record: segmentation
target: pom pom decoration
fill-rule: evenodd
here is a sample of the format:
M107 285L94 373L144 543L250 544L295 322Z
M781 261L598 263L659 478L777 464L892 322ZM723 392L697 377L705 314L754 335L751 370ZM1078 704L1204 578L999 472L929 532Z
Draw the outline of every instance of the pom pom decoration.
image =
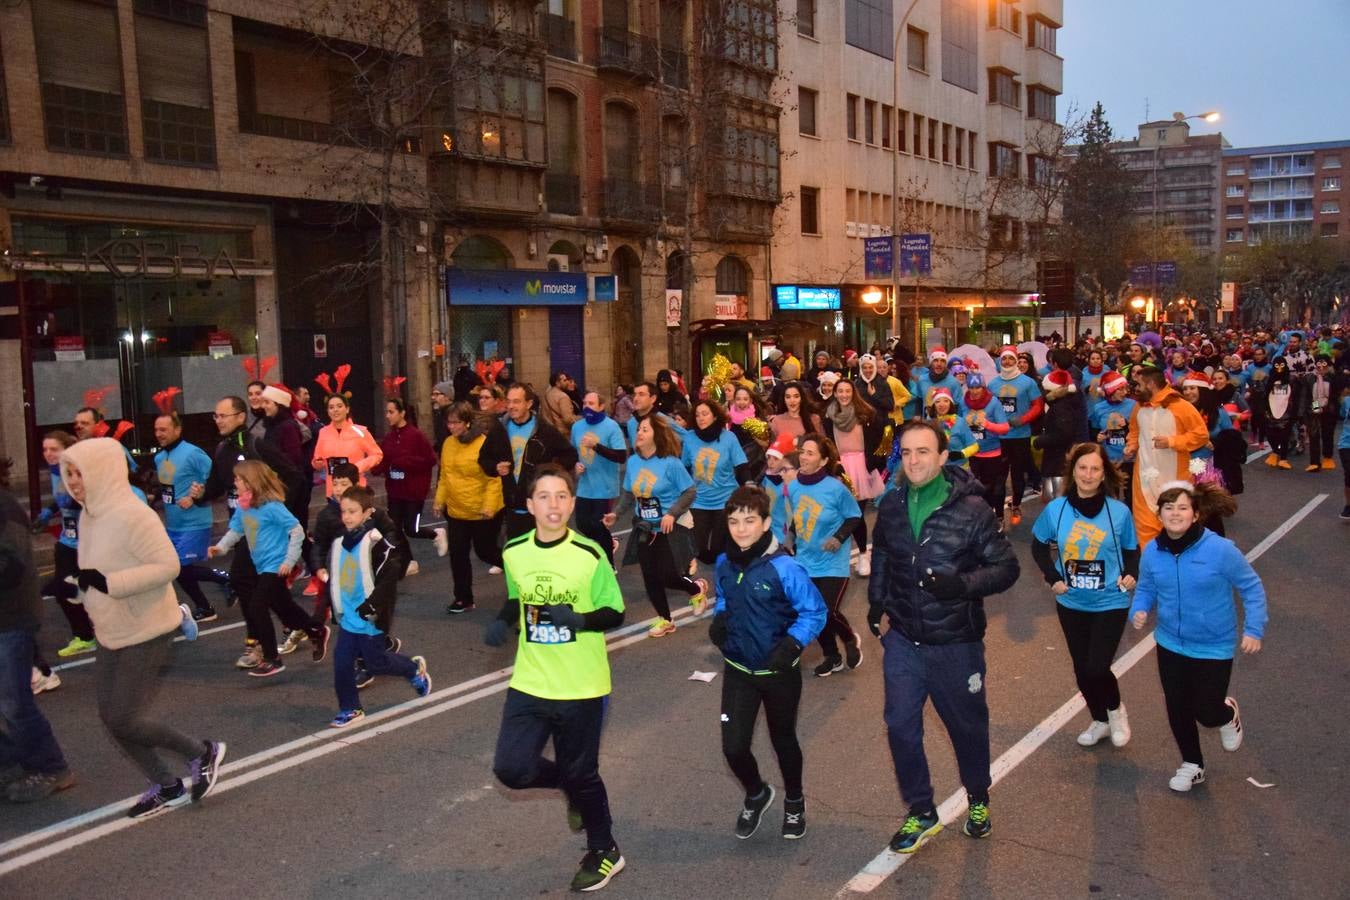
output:
M719 353L714 355L709 364L707 374L720 396L725 397L729 395L731 386L731 361L724 355Z
M258 381L265 382L267 375L275 365L277 360L275 356L269 356L259 361L252 357L245 358L242 362L243 369L249 377L249 381Z
M758 442L762 443L766 443L770 440L771 434L771 430L767 422L757 417L752 417L743 421L741 424L742 429Z
M785 431L779 434L778 436L766 450L766 455L782 458L788 454L793 452L797 449L795 439L791 434ZM746 420L749 421L759 421L757 420Z
M170 386L165 389L155 393L152 397L153 401L161 414L167 416L173 414L175 410L175 397L183 392L180 387L174 386Z

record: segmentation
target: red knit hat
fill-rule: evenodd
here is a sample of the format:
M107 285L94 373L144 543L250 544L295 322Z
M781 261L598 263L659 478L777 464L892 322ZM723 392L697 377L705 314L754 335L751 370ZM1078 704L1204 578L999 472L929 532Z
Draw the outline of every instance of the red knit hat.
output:
M945 398L950 402L953 408L956 405L951 392L947 387L937 387L931 390L929 401L931 407L939 397Z

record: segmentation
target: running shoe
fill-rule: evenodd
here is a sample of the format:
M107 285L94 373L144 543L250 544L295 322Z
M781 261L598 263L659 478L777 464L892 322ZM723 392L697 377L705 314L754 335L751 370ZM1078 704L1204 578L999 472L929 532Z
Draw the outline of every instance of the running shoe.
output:
M1009 518L1010 527L1016 527L1022 522L1022 513L1020 507L1011 507Z
M45 692L54 690L60 687L62 682L58 674L54 671L45 675L37 668L33 666L30 682L31 691L35 695Z
M1233 710L1233 719L1228 723L1219 727L1221 742L1223 749L1230 752L1236 751L1241 747L1243 740L1243 728L1237 701L1231 696L1225 698L1224 703Z
M389 653L397 654L401 649L402 644L400 639L386 635L385 641L386 649Z
M472 611L476 606L473 600L456 600L447 605L447 613L451 615L456 615L467 612Z
M1273 468L1278 466L1279 462L1279 458L1277 454L1272 452L1266 457L1265 462L1266 465Z
M212 622L218 620L218 614L214 607L208 606L194 610L192 614L194 621L199 625Z
M854 642L845 644L845 651L846 665L849 670L856 669L861 664L863 657L861 641L861 634L855 634Z
M358 663L355 669L355 684L358 689L364 689L374 682L374 676L362 665Z
M1288 460L1284 459L1280 459L1278 463L1278 468L1286 470L1292 470L1292 464Z
M284 655L288 655L295 652L306 639L308 634L302 629L293 629L288 631L284 640L278 647L279 654Z
M197 623L189 607L185 604L179 604L180 616L180 628L185 639L190 642L197 639L199 630Z
M274 661L263 660L251 669L247 674L251 677L259 677L261 678L274 676L284 671L286 666L278 660Z
M806 826L804 811L804 798L795 800L785 799L784 804L784 814L782 828L782 838L790 840L795 840L804 837Z
M1325 470L1335 470L1336 466L1335 462L1330 457L1322 458L1321 464L1321 468Z
M302 596L309 597L316 597L320 594L321 582L316 576L310 578L306 586L302 592Z
M416 560L410 561L406 570L405 571L405 576L414 576L420 573L420 566Z
M1322 466L1318 463L1312 463L1305 467L1305 472L1308 473L1320 472Z
M1343 508L1339 516L1340 520L1350 521L1350 505L1343 506Z
M764 814L771 805L776 796L776 791L771 785L764 783L756 796L746 796L742 810L739 812L735 825L735 834L738 839L748 839L758 830Z
M340 711L329 723L329 727L336 729L344 728L365 716L363 708L357 708L353 709Z
M76 780L68 768L55 773L27 773L9 781L5 786L3 795L6 800L13 803L28 803L37 801L74 786Z
M327 625L323 625L309 633L312 644L312 658L314 662L322 662L325 658L327 654L329 640L331 635L331 630Z
M567 822L569 830L573 833L580 833L584 828L584 820L580 810L569 799L567 807Z
M499 575L503 574L503 569L499 566L493 565L489 567L488 572L491 575Z
M417 671L409 680L418 697L425 697L431 692L432 682L428 672L425 659L421 656L415 656L411 659L417 666Z
M1111 741L1114 747L1123 747L1130 741L1131 731L1126 709L1122 703L1116 710L1108 710L1108 719Z
M1188 792L1196 785L1203 783L1205 779L1204 768L1194 763L1184 762L1173 777L1169 781L1169 787L1176 792Z
M871 573L871 554L870 550L859 554L857 561L856 570L859 577L869 577Z
M889 843L889 849L894 852L904 854L914 853L926 842L941 831L943 827L935 809L922 813L917 813L912 809L900 829L893 835Z
M227 746L225 742L207 742L207 751L200 756L192 760L190 765L191 785L190 793L192 802L200 802L214 789L219 773L219 768L226 754Z
M1093 747L1111 734L1111 726L1106 722L1101 722L1093 720L1083 732L1079 734L1076 740L1079 745L1085 747Z
M661 617L657 617L648 629L648 637L655 638L663 637L672 634L676 631L676 625L671 621Z
M692 579L699 589L698 593L692 596L689 601L695 616L701 616L707 608L708 598L708 593L710 589L710 584L705 578L696 578Z
M827 677L834 673L842 670L845 664L843 658L838 656L828 656L812 670L817 677Z
M448 533L446 528L442 527L438 527L433 530L433 543L438 557L445 557L448 553Z
M66 658L96 651L98 648L97 640L83 640L77 637L72 637L69 643L64 647L56 651L59 657Z
M151 785L128 812L128 818L141 819L153 817L189 802L189 793L180 780L169 786Z
M963 827L963 833L970 837L978 839L988 837L992 830L992 824L990 820L989 807L987 802L971 801L968 807L968 815Z
M614 876L623 870L626 862L616 846L604 851L593 850L588 851L581 861L579 870L570 883L571 890L578 892L588 892L600 890L606 886Z
M260 646L254 642L246 645L244 652L236 661L235 666L242 669L255 669L262 661L262 652Z

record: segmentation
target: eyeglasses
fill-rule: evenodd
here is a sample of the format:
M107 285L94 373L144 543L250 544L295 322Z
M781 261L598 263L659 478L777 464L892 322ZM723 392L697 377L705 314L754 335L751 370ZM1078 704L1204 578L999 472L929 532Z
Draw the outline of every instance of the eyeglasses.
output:
M213 419L217 421L230 418L234 416L243 415L245 414L242 412L233 412L226 414L213 414Z

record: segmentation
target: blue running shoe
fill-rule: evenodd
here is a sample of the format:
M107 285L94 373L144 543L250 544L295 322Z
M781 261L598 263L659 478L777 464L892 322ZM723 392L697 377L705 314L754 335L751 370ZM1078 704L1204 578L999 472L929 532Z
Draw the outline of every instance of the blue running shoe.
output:
M420 656L413 656L412 660L417 666L417 673L408 680L419 697L425 697L430 693L432 685L431 679L428 673L425 659Z

